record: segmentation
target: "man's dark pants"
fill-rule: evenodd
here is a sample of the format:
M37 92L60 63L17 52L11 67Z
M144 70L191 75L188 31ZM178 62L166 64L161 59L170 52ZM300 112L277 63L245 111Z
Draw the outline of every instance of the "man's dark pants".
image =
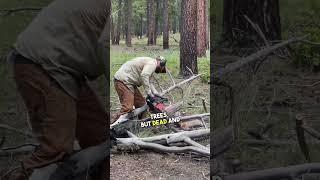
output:
M86 83L82 86L78 100L74 99L63 90L54 79L49 76L47 72L38 65L33 63L16 63L14 65L14 74L17 87L23 98L29 113L31 123L33 132L37 139L40 145L30 157L22 162L23 167L26 172L32 172L33 169L42 167L51 163L61 161L71 153L73 149L73 144L76 137L82 149L102 143L107 139L107 127L108 117L104 108L101 104L98 98L91 88ZM107 179L107 169L103 169L100 179ZM108 162L106 160L101 168L108 168ZM18 58L24 58L20 56Z

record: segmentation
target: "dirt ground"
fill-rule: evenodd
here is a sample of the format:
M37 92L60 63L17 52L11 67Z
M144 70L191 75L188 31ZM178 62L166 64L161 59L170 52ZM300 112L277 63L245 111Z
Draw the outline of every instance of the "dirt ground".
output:
M112 154L110 162L111 167L110 170L110 179L113 180L174 180L182 180L209 179L209 159L196 160L188 155L178 156L180 155L167 154L163 154L151 152L142 151L138 153L128 154Z

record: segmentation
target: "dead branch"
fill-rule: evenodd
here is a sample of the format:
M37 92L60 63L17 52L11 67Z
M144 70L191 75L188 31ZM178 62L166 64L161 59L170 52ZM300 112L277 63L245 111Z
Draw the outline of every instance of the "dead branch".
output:
M271 46L270 45L266 38L264 34L258 25L259 24L254 23L247 15L244 15L245 19L250 23L253 28L258 34L262 39L267 47Z
M42 9L42 7L20 7L20 8L4 9L0 9L0 12L5 12L5 15L9 15L16 12L23 11L38 11Z
M306 164L302 164L293 166L274 168L268 169L249 172L237 173L238 174L228 175L222 178L225 180L270 180L289 179L293 179L304 174L311 173L320 173L320 163L310 163Z
M173 77L171 73L168 69L169 68L166 68L166 72L168 72L170 78L173 84L174 87L176 84Z
M178 83L179 84L175 84L175 85L170 87L164 91L162 93L161 91L161 96L165 95L166 94L176 88L181 86L182 85L195 79L201 76L201 74L200 74L193 76L183 81Z
M309 85L293 84L282 84L280 85L290 86L303 87L313 87L320 84L320 81L318 81L314 83Z
M24 154L28 154L33 151L34 151L35 147L33 146L24 146L19 148L8 150L0 150L0 157L9 156L15 154L13 155Z
M176 38L172 36L171 38L177 43L180 43Z
M302 127L305 131L306 132L315 138L319 140L320 140L320 133L316 130L315 129L304 124L303 123Z
M167 134L155 136L150 137L140 138L142 141L147 142L153 142L162 140L166 140L168 144L176 142L175 140L177 140L179 136L180 137L185 137L196 138L206 136L210 134L210 129L202 129L198 130L190 131L185 131L171 134ZM172 139L174 140L171 140Z
M196 119L200 119L207 116L210 116L210 113L206 113L202 114L199 114L187 116L183 116L179 119L183 121L184 120Z
M191 138L187 137L185 137L184 139L184 143L185 142L190 145L193 146L197 147L202 148L205 150L207 149L207 147L202 145L203 144L197 143L197 142L192 140Z
M313 45L320 45L320 43L318 42L314 42L306 40L303 40L302 42Z
M40 144L29 143L25 143L27 144L24 144L12 147L7 147L0 149L3 151L8 151L21 148L27 146L36 147Z
M305 35L300 37L294 38L292 38L288 40L263 49L257 52L252 54L247 57L240 60L236 62L228 64L225 68L218 72L214 72L214 77L222 76L230 72L237 70L246 65L256 61L257 60L262 57L267 56L276 50L283 47L288 45L289 44L296 43L301 41L305 39L309 35Z
M207 109L205 99L206 98L202 98L202 102L203 108L206 113L208 112Z
M15 132L22 135L32 138L33 137L32 133L26 132L10 126L5 124L0 124L0 129L4 129Z

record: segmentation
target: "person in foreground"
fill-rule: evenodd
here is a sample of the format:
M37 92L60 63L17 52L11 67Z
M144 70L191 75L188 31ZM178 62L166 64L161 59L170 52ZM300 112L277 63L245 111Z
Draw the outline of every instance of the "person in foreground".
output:
M143 86L146 94L152 98L156 96L161 96L150 81L150 80L154 73L166 73L166 59L161 56L156 57L158 58L142 57L138 57L124 63L120 68L114 75L114 85L119 98L121 104L121 108L119 112L114 115L112 119L111 124L127 114L133 111L134 108L138 108L143 106L146 104L146 100L140 92L138 87Z
M28 110L34 136L40 144L29 158L23 160L19 169L7 178L11 180L26 180L31 176L35 169L42 168L54 163L62 162L72 154L74 142L77 138L82 149L90 147L106 142L108 136L107 132L109 120L108 114L100 102L98 97L88 84L87 80L94 80L106 73L106 65L109 60L108 54L109 48L109 30L110 0L55 0L40 12L26 29L19 36L8 59L13 63L15 82ZM99 166L100 170L91 176L95 180L107 180L109 163L107 159Z

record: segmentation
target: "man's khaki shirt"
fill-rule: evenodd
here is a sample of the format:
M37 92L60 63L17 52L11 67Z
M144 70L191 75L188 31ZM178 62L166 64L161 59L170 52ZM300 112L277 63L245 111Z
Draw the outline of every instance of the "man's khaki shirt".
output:
M146 94L152 94L150 93L156 94L158 93L150 82L151 77L155 71L157 66L157 60L149 57L137 57L123 64L119 70L115 73L114 78L122 82L127 85L128 88L133 92L134 92L134 87L138 87L143 86L145 90Z

